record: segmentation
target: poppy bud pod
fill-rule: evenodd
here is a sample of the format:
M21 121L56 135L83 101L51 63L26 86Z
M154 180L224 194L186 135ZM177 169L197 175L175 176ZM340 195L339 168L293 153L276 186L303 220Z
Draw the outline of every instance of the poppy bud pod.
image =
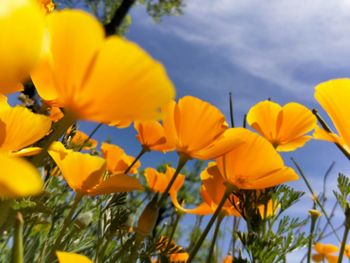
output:
M157 194L147 205L143 211L138 221L137 230L137 232L143 236L146 236L150 234L153 230L156 224L159 213L159 208L157 204Z

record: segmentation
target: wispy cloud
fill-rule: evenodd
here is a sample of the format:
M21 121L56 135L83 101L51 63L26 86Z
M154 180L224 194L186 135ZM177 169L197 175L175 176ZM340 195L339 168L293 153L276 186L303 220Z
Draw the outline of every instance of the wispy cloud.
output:
M313 85L325 79L338 76L343 77L347 74L350 58L350 36L349 32L350 16L350 2L338 0L332 1L315 0L303 1L272 1L248 0L244 1L236 0L190 0L184 10L184 16L179 19L168 19L159 29L165 34L173 34L188 42L203 46L234 65L242 68L252 75L273 83L287 92L299 97L305 97L306 91L308 99L312 98Z

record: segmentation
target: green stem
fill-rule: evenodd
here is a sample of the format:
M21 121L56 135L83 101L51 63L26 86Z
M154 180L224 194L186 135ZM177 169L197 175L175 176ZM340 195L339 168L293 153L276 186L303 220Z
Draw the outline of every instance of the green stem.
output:
M311 215L311 219L310 232L308 243L308 250L307 259L307 263L311 263L311 258L312 246L314 234L316 219L317 221L317 217Z
M44 161L45 157L49 148L52 143L53 142L58 140L70 126L74 123L75 119L70 113L66 113L63 118L53 125L53 131L49 136L44 139L40 145L37 145L42 148L41 152L32 158L31 162L36 166L38 167L42 165Z
M223 220L224 216L222 213L218 216L218 220L217 220L214 232L209 250L209 251L206 262L209 263L211 263L215 245L216 243L217 237L219 232L220 226Z
M22 214L19 211L16 216L15 223L14 238L12 252L12 263L22 263L24 262L23 251L23 225L24 223Z
M81 151L88 142L101 127L102 127L103 123L99 123L89 135L88 138L87 137L78 149L78 151Z
M235 125L234 122L234 118L233 107L232 94L233 93L229 92L229 100L230 112L230 116L231 126L233 129Z
M333 133L333 132L324 120L318 113L316 109L311 110L316 117L319 122L324 130L325 130L329 133ZM342 145L336 142L333 143L341 150L341 152L348 158L346 159L350 160L350 154L347 150L346 151Z
M235 215L233 219L233 223L232 240L232 255L234 258L235 252L236 240L235 233L236 233L239 226L240 220L240 218L236 217Z
M348 227L346 223L345 226L345 227L343 235L343 239L342 241L340 250L338 259L338 263L341 263L342 262L343 254L344 256L345 246L346 244L349 231L349 225Z
M165 254L167 253L170 247L171 242L173 238L179 222L181 218L181 213L177 213L176 216L176 218L170 233L169 237L168 241L169 240L165 249Z
M315 197L315 201L321 209L326 218L327 222L330 226L331 227L334 234L340 243L340 239L341 240L336 231L324 207L318 199L309 182L303 172L301 168L297 163L293 157L291 157L292 162L293 162L304 181L311 194Z
M150 150L144 147L142 147L141 151L139 153L133 161L129 166L124 172L126 174L128 173L137 162L146 152L150 152L148 151Z
M235 188L235 187L229 184L227 184L225 193L224 194L218 206L210 220L207 225L205 229L199 239L196 243L195 246L191 252L188 259L187 263L188 263L192 262L207 235L216 219L220 213L223 206L225 202Z
M50 254L52 258L55 255L55 251L60 248L61 243L63 236L64 238L65 233L71 222L72 217L79 203L83 196L79 194L76 194L75 198L68 214L65 218L63 222L61 229L60 227L60 232L53 246Z
M176 179L181 170L185 165L189 159L189 157L185 155L180 153L177 167L175 172L173 176L168 184L166 188L162 194L158 202L158 206L161 206L164 201L166 198L169 191Z

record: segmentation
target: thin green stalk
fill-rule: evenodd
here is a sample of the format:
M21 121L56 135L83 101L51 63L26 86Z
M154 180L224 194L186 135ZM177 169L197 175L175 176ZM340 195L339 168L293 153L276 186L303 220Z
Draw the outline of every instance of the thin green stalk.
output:
M206 262L209 263L213 262L212 261L213 254L217 238L219 232L220 226L223 220L224 216L222 213L218 216L218 217L215 228L211 243L209 250L209 251Z
M346 224L345 227L343 235L343 239L342 241L340 250L338 259L338 263L341 263L342 261L345 249L345 246L346 244L349 231L349 228Z
M346 241L347 243L347 238L349 233L350 225L350 208L348 204L345 210L345 220L343 238L341 243L341 247L339 253L338 259L338 263L341 263L342 261L345 249Z
M241 219L235 216L233 218L233 223L232 240L232 255L234 258L235 252L236 240L235 233L236 233L239 226L240 220Z
M133 161L129 166L124 172L126 174L128 173L137 162L146 152L150 152L148 151L150 150L144 147L142 147L141 151L139 153Z
M310 233L308 243L308 250L307 259L307 263L311 263L311 258L312 246L314 234L315 227L317 219L317 217L312 215L311 213L311 218Z
M227 184L225 193L224 194L218 206L210 220L207 225L205 229L199 239L196 243L195 246L191 252L188 259L187 263L188 263L192 262L207 235L216 219L220 213L223 206L225 202L230 195L234 189L235 187L229 184Z
M318 113L316 109L313 109L312 111L323 128L325 130L330 133L333 133L329 126L327 124L324 120ZM342 145L336 142L333 143L341 150L341 152L348 158L346 159L350 160L350 154L347 150L346 151Z
M165 249L165 253L167 253L170 247L170 245L175 233L182 214L180 213L176 213L176 218L171 230L171 232L168 239L167 245Z
M166 198L169 191L176 179L181 170L185 165L189 159L189 157L185 155L180 153L179 156L178 164L175 172L173 176L168 184L166 188L162 194L158 202L158 206L162 206L161 205L164 201Z
M41 152L32 158L31 162L36 166L38 167L42 165L45 158L44 158L52 142L57 141L71 125L73 125L75 119L70 113L66 113L63 118L53 125L53 131L49 136L44 139L40 145L37 145L42 148Z
M72 217L79 203L83 196L79 194L76 194L72 205L67 216L66 216L64 220L58 236L52 248L50 255L50 257L53 257L55 255L55 251L60 248L61 243L63 236L64 238L65 233L71 222Z
M303 172L301 168L297 163L293 157L291 157L292 162L293 162L304 181L311 194L315 197L315 201L321 209L323 214L325 215L327 222L331 227L334 234L340 243L341 240L336 231L324 207L318 199L309 182Z
M22 214L19 211L16 216L15 223L14 237L12 251L12 263L23 263L24 261L23 252L23 225L24 223Z
M89 135L88 138L87 137L78 149L78 151L81 151L83 148L94 135L98 130L102 127L103 123L99 123Z
M232 98L232 94L230 91L229 93L229 101L230 111L230 115L231 127L233 128L235 126L234 121L233 104Z

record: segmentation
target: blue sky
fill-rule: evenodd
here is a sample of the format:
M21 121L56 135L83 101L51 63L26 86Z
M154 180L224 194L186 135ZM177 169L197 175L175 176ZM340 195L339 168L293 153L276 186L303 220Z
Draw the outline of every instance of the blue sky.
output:
M132 10L132 25L127 35L129 39L136 42L165 65L167 72L177 88L177 96L192 95L212 103L228 116L228 93L233 92L236 122L240 126L244 114L256 103L270 97L281 105L294 100L312 108L320 108L313 96L315 84L331 78L349 77L350 45L349 27L350 23L350 2L337 0L333 1L310 0L306 1L281 0L277 1L245 0L193 0L187 1L183 16L171 17L164 17L160 24L155 24L140 5ZM324 142L312 141L303 148L290 154L283 154L285 161L290 165L289 157L293 156L299 161L315 190L318 194L322 189L322 179L324 173L332 162L337 162L328 180L328 192L330 203L334 200L331 190L335 188L338 171L349 174L349 163L333 145ZM130 154L137 154L139 147L132 129L120 130L105 127L95 135L101 140L110 137L114 143L121 145ZM293 214L305 215L311 206L310 196L301 180L290 184L297 189L307 191L304 199L293 209ZM170 159L175 161L175 155L164 155L152 153L143 159L143 165L154 165ZM301 252L290 257L289 262L299 262ZM337 223L342 222L343 215L337 210ZM85 131L91 130L93 126L82 124ZM338 245L337 241L331 238L328 241Z

